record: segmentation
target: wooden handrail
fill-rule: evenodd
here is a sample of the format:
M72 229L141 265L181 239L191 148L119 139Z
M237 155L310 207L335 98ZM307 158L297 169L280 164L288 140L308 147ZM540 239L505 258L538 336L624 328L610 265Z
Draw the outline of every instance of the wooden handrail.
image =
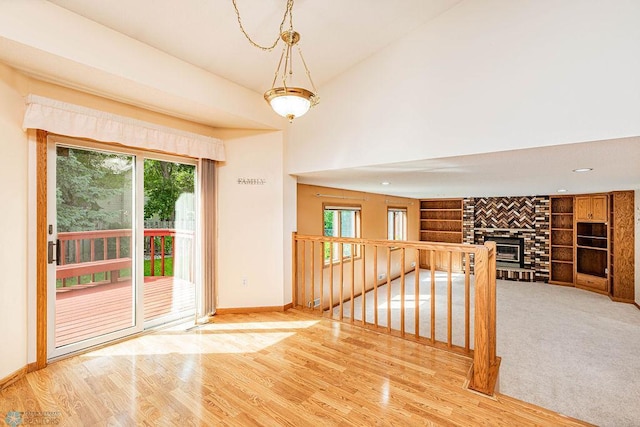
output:
M294 306L327 317L424 343L466 355L473 358L469 387L481 393L493 394L500 361L496 354L496 275L495 242L488 242L484 245L477 245L414 241L395 241L375 239L326 237L293 233L293 267L292 300ZM430 312L422 320L430 326L420 330L420 256L422 252L429 268L422 273L430 276L422 293L428 293L430 303L423 311ZM453 293L464 295L463 314L455 316L453 302ZM463 325L464 340L454 341L454 325ZM442 277L437 277L436 259L444 260L445 266ZM458 257L464 266L454 272L453 260ZM454 273L465 276L461 285L453 281ZM361 313L355 313L356 299L360 299ZM365 305L372 305L374 313L368 317ZM472 288L474 292L473 300L474 316L470 314ZM397 305L392 308L392 294L399 298ZM413 304L408 304L407 295L413 293ZM408 274L414 274L413 286L407 279ZM438 287L442 280L447 284L439 292ZM386 307L378 305L381 298L386 300ZM343 256L346 246L351 249L349 255ZM329 258L324 257L327 244ZM378 292L382 286L386 286L385 292ZM395 318L399 327L392 326Z

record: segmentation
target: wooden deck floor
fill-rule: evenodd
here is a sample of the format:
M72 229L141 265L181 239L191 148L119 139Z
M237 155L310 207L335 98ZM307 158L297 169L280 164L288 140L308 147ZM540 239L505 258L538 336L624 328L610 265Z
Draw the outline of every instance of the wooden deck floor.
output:
M346 324L318 318L296 310L284 312L215 316L212 323L187 331L178 328L161 330L111 346L56 362L41 371L30 373L0 393L0 415L12 411L25 411L31 414L47 412L62 425L128 426L135 425L308 426L405 426L428 425L459 426L577 426L586 424L502 395L491 398L478 395L462 388L471 364L468 358L398 338L383 335Z
M123 329L132 326L134 313L132 298L132 281L124 280L114 284L110 283L94 285L82 285L67 289L59 289L56 294L56 317L55 338L57 347L88 338ZM144 321L155 319L179 311L193 309L195 301L195 292L192 284L169 277L145 277L143 292L144 296Z

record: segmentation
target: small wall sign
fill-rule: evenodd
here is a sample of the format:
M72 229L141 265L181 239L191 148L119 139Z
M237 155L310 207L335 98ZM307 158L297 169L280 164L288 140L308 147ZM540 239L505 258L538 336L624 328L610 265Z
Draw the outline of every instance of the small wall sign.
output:
M266 184L266 179L262 178L238 178L236 182L240 185L262 185Z

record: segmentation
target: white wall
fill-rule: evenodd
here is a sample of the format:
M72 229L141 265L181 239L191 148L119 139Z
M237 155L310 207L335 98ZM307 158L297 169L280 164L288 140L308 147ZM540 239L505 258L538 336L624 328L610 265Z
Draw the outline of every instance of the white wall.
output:
M0 192L3 206L0 210L0 221L2 232L0 251L0 332L0 379L4 378L27 365L27 240L28 236L27 223L28 214L27 157L28 152L27 137L21 126L24 109L24 100L16 88L16 74L0 64L0 153L0 180L2 184Z
M485 0L464 1L320 88L321 103L292 127L289 150L291 173L304 172L542 146L640 135L640 105L637 95L640 91L640 55L635 54L640 46L640 2L633 0L600 1L596 0Z
M283 133L279 131L224 140L228 160L218 168L218 217L217 284L218 308L258 307L283 306L289 302L287 292L282 290L286 280L286 270L290 268L290 257L284 256L291 245L291 224L288 220L285 227L285 208L289 208L292 198L295 204L295 187L290 184L291 177L284 177L284 146ZM266 179L265 185L242 185L237 182L239 178Z

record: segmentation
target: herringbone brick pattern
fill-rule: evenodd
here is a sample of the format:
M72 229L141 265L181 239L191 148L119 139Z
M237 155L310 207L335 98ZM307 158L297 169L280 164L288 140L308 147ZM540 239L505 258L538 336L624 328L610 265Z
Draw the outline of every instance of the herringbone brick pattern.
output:
M535 229L535 206L533 197L486 197L486 198L475 198L475 228L492 228L515 229Z

